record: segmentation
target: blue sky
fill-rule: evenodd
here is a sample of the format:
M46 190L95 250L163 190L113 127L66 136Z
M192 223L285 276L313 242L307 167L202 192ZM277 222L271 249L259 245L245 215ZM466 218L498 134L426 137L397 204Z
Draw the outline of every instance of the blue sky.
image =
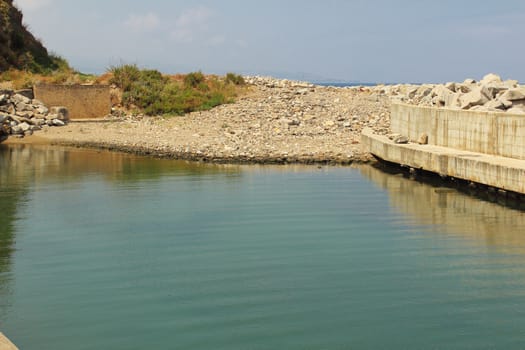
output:
M203 1L175 0L14 0L24 13L25 21L33 32L52 51L66 57L75 68L85 72L100 73L110 66L124 62L172 73L200 70L206 73L223 73L231 71L246 74L260 74L311 80L336 80L370 82L433 82L462 81L469 77L478 79L490 71L525 83L525 0L494 1L474 0L266 0L262 1L238 0Z

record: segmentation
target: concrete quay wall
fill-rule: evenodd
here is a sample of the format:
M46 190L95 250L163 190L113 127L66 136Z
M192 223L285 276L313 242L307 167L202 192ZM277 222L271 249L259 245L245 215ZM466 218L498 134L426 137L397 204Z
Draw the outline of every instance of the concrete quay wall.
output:
M432 145L421 145L412 143L406 144L396 144L387 137L373 134L372 130L366 128L362 135L362 144L364 148L374 155L384 160L417 169L433 172L441 175L470 181L518 193L525 194L525 160L521 160L454 149Z
M393 104L391 111L391 132L406 136L415 141L424 133L428 134L429 145L442 146L462 150L518 159L525 159L525 115L513 114L498 112L484 112L415 106L406 104Z

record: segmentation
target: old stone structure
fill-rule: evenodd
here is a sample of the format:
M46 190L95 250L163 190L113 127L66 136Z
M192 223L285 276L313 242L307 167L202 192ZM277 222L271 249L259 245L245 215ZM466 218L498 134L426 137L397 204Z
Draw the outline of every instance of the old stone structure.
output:
M53 85L41 84L34 86L34 94L36 99L41 101L48 106L64 106L69 110L69 119L96 119L104 117L111 113L110 90L109 86L103 85Z

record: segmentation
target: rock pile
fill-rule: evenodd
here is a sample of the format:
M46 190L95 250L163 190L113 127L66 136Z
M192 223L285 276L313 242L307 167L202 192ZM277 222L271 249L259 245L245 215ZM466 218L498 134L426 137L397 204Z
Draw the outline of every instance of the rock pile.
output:
M525 114L525 86L520 86L517 80L511 80L503 81L498 75L492 74L488 74L481 81L477 82L472 79L468 79L461 83L456 83L452 82L444 84L435 85L431 84L417 85L404 85L380 86L373 88L373 92L390 96L393 100L416 105L423 106L441 107L455 109L471 110L491 112L505 112L519 114Z
M49 126L65 126L68 120L68 110L64 107L53 107L50 109L40 101L15 92L11 90L2 90L0 93L0 140L4 140L10 135L21 137L31 135L36 131Z

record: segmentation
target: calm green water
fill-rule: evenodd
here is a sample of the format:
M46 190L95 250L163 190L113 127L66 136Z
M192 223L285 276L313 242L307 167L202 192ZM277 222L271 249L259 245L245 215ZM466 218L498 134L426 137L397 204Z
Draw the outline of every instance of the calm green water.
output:
M0 147L0 328L22 349L450 349L513 349L525 348L525 213L382 173L370 167L350 168L209 166L181 162L146 159L117 154L44 147Z

